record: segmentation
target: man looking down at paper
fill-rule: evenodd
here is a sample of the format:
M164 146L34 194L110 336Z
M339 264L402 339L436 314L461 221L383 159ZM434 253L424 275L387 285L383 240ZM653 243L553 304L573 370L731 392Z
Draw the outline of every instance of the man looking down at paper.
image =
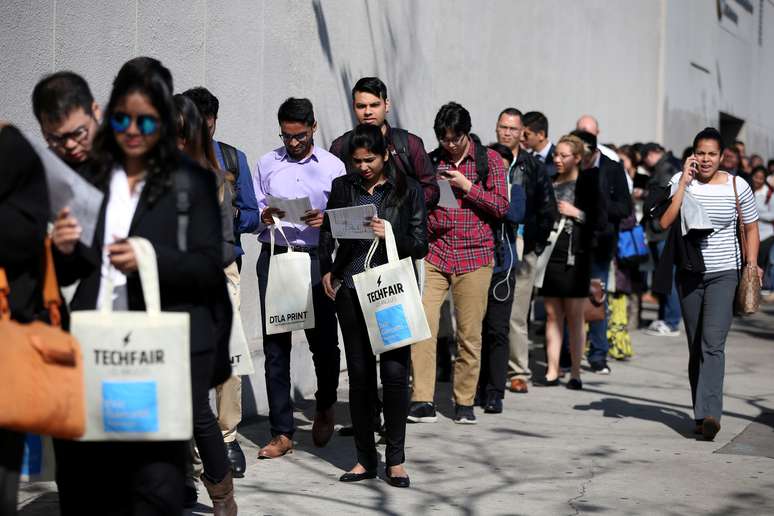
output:
M422 190L418 182L400 172L391 160L385 139L380 130L372 125L362 124L354 128L347 151L357 172L334 180L327 210L368 204L376 206L378 214L366 222L380 240L369 266L376 267L387 263L385 219L390 224L400 258L421 259L427 251L426 213ZM348 367L350 408L358 464L339 478L344 483L376 478L378 458L374 435L380 423L373 418L373 391L377 376L377 367L361 302L352 276L362 276L374 238L340 239L335 261L330 263L334 245L329 215L322 226L320 246L325 269L331 268L322 279L327 296L335 300L341 325ZM409 478L403 464L405 460L404 447L409 395L408 383L410 347L391 348L380 355L379 369L383 390L386 450L386 481L396 487L409 487ZM381 281L380 275L376 288L364 296L372 304L404 292L404 283ZM416 282L413 273L409 272L407 281Z
M330 439L334 428L334 406L338 384L340 353L338 346L337 325L334 303L325 296L320 280L320 264L317 250L320 227L323 222L323 210L327 203L333 179L346 173L343 162L327 151L315 145L313 137L317 127L311 102L307 99L289 98L279 107L278 118L283 145L263 156L257 164L254 182L261 222L257 230L262 247L257 266L262 316L263 345L265 356L265 369L272 440L259 451L259 458L278 458L293 449L294 423L290 376L291 332L268 334L266 326L267 290L270 260L270 227L274 217L281 219L285 216L284 212L270 205L268 196L286 199L308 199L312 207L301 220L302 224L281 222L287 243L280 237L274 254L286 253L288 243L294 251L308 253L311 260L311 279L313 287L313 310L316 324L314 328L305 330L313 360L317 379L316 410L313 427L313 441L318 446L325 446Z

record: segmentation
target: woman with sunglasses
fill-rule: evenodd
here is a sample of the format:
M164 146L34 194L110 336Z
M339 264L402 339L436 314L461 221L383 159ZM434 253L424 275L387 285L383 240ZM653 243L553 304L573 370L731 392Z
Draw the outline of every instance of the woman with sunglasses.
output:
M358 300L352 276L364 271L366 257L372 240L340 240L335 259L330 263L333 243L329 219L325 216L320 237L322 267L330 271L323 276L322 281L326 294L335 301L345 347L350 387L350 409L358 461L354 467L339 478L343 482L355 482L376 477L378 458L374 437L373 402L377 379L376 360L371 348L366 325ZM390 161L385 140L379 127L361 123L352 133L349 151L354 167L358 172L334 179L326 209L372 204L377 207L377 215L369 223L376 237L385 239L384 219L391 223L400 257L423 258L428 250L424 197L419 183L397 171ZM406 422L409 398L408 376L411 348L407 346L380 354L379 369L383 390L383 410L385 422L386 456L385 477L394 487L409 487L409 478L403 465ZM387 260L385 245L381 242L370 266L384 265Z
M88 247L78 242L78 222L70 215L57 220L53 236L57 252L57 270L63 285L81 280L71 303L72 310L94 310L110 302L114 309L139 310L144 308L135 255L125 238L137 236L152 242L157 258L162 310L190 313L194 437L202 454L204 468L203 481L213 501L215 515L236 515L231 473L219 427L207 400L215 368L216 314L222 313L228 301L222 266L222 236L214 175L183 158L177 148L177 124L170 71L154 58L140 57L127 62L116 76L103 123L95 137L93 166L89 173L90 180L106 193L92 246ZM145 515L180 514L183 509L184 476L189 452L188 442L57 442L57 479L62 514L140 514ZM189 207L185 253L178 245L177 177L186 177ZM115 288L111 296L100 295L102 282L111 280Z

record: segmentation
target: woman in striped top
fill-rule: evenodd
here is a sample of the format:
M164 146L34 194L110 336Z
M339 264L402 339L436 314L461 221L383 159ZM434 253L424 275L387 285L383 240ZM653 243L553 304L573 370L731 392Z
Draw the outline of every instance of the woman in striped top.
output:
M719 169L723 146L720 133L715 128L706 128L694 137L693 154L685 160L683 171L672 178L673 192L670 205L660 218L661 227L667 228L679 222L680 210L686 190L698 201L706 212L714 229L700 240L700 251L704 264L703 272L680 269L676 275L677 288L681 303L689 347L689 374L696 425L695 433L702 434L705 439L712 440L720 429L719 423L722 412L722 392L724 373L724 351L726 339L732 321L734 297L739 277L739 269L743 266L756 268L759 244L758 214L753 194L748 183L742 179ZM738 218L735 198L737 194L741 209L744 229L747 242L746 263L742 264L740 245L737 236Z

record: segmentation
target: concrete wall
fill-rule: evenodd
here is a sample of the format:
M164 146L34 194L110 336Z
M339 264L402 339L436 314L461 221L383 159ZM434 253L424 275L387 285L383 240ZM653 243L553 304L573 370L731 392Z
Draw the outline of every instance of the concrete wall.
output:
M393 104L392 121L421 135L429 147L436 145L431 126L439 105L456 99L472 111L474 130L486 140L493 139L496 115L506 106L543 111L549 118L552 139L571 129L578 115L589 112L599 117L603 141L624 142L663 139L678 149L722 108L750 121L749 139L772 147L772 102L764 99L765 84L772 84L773 67L757 67L758 82L744 80L745 74L771 55L770 37L765 52L716 30L711 16L714 0L583 0L491 0L483 1L463 0L282 0L1 0L0 5L0 116L37 135L28 97L39 77L54 70L71 69L87 77L99 102L107 100L113 77L123 62L136 55L156 56L172 70L178 92L195 85L207 85L221 100L217 137L244 149L251 163L280 143L275 116L278 105L288 96L307 96L314 102L319 122L318 143L326 146L352 124L349 89L358 77L378 74L388 85ZM254 349L259 349L258 302L254 266L257 250L256 240L247 237L242 315ZM314 383L308 352L298 345L294 355L297 389L308 394ZM694 72L686 62L698 59L714 73L716 59L722 64L723 89L717 88L715 78ZM254 376L255 408L265 409L261 373Z

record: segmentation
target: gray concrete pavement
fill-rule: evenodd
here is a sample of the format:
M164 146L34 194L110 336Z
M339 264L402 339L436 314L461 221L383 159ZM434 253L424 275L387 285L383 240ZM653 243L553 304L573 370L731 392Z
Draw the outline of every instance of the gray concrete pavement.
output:
M355 463L353 439L336 435L326 448L315 448L311 441L312 400L299 404L295 453L278 460L257 461L257 450L270 438L266 418L256 418L241 426L240 441L249 459L247 476L235 482L241 515L344 514L458 514L462 515L551 514L668 514L774 514L774 416L774 386L770 371L774 361L774 307L766 307L766 313L734 323L727 350L725 411L721 431L714 443L694 439L687 374L687 352L684 338L656 338L634 332L635 358L627 362L613 362L611 376L584 375L584 391L578 392L560 388L532 388L526 396L507 393L503 415L478 414L478 426L459 426L451 423L450 385L440 383L436 399L441 413L438 424L409 425L407 439L407 466L413 486L405 491L390 487L382 478L349 485L338 482L338 476ZM50 484L27 485L22 493L22 515L56 514L56 497ZM337 414L340 424L348 421L346 378L344 373ZM206 493L200 492L201 503L193 514L211 514Z

